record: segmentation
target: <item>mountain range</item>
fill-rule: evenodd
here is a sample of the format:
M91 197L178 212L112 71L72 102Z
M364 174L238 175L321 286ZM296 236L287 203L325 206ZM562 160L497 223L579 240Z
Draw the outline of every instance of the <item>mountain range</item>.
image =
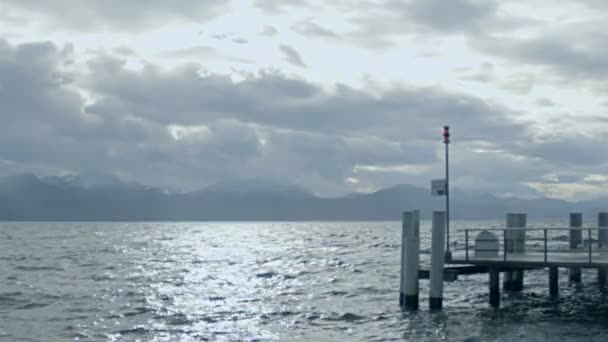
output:
M252 220L267 221L286 220L399 220L401 211L419 208L423 218L428 219L433 210L444 210L444 197L431 197L429 189L407 185L398 185L371 193L355 193L343 197L323 198L292 184L278 182L254 180L240 180L217 183L198 191L183 193L173 193L135 183L126 183L113 176L93 176L38 177L31 174L21 174L0 178L0 220L7 221L233 221ZM608 210L608 200L585 201L573 203L560 200L543 198L534 199L500 198L488 194L480 195L454 190L451 195L451 216L455 219L503 219L506 212L527 212L530 218L567 218L569 212L584 212L586 220L594 217L598 211Z

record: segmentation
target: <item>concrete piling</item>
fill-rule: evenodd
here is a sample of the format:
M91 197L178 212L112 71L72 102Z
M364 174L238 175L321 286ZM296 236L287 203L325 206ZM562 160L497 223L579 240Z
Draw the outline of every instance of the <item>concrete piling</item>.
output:
M512 279L512 273L511 271L507 271L503 273L503 291L511 291Z
M569 249L573 250L577 249L582 242L582 230L578 229L570 229L569 232ZM583 222L582 213L570 213L569 223L569 227L574 228L581 228ZM575 283L581 283L581 267L570 267L569 270L569 281Z
M507 227L506 236L507 240L503 242L507 244L506 249L507 253L517 254L525 252L525 241L526 239L525 230L517 229L510 230L513 228L526 228L527 215L524 213L508 213L507 216L506 229ZM503 281L503 290L508 291L523 291L524 270L514 270L516 271L506 272Z
M550 296L557 296L558 294L558 267L554 266L550 266L552 267L549 267L549 290Z
M430 281L430 291L429 304L431 310L442 309L443 293L444 270L445 254L446 218L446 213L443 211L433 211L432 226L431 264Z
M489 270L489 302L492 307L497 308L500 306L500 290L499 286L500 280L500 274L498 268L492 266Z
M600 289L604 290L606 287L608 272L608 268L604 267L599 267L598 270L598 285Z
M503 289L507 291L523 291L524 269L548 268L548 285L550 297L559 296L559 266L568 269L569 280L578 284L581 280L581 269L593 267L598 269L598 284L603 290L608 284L608 261L604 253L608 248L608 212L598 213L598 228L585 228L589 243L583 250L582 213L570 213L568 228L526 228L528 216L524 213L508 213L506 219L506 228L465 229L465 241L468 249L468 239L470 231L480 231L475 238L475 254L471 258L467 249L462 257L457 254L455 259L445 260L446 223L446 211L433 211L431 243L431 260L430 271L423 271L421 276L419 271L420 229L420 215L418 210L403 212L402 223L401 271L400 286L400 307L407 309L419 309L419 277L429 277L429 306L431 310L443 309L443 283L447 274L453 274L455 279L458 274L488 273L489 303L494 308L500 307L500 273L504 270ZM562 254L548 258L548 230L568 231L569 250L561 248L553 252ZM530 232L542 232L544 258L539 258L538 251L534 249L531 254L526 254L526 234ZM500 243L497 236L491 231L504 232L503 250L504 256L499 253ZM597 240L591 238L594 230L598 230ZM588 253L584 261L577 253ZM445 263L462 265L445 268ZM563 253L572 253L567 257Z
M420 240L419 236L420 226L420 216L418 210L403 212L402 219L402 235L401 258L400 305L400 307L410 310L416 310L419 306L419 252Z

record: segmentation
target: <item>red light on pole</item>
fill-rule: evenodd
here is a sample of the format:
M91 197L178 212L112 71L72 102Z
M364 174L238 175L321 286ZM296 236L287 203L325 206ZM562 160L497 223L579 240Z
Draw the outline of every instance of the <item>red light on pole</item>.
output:
M449 144L450 142L450 130L449 126L444 126L444 130L443 134L444 138L444 142L445 144Z

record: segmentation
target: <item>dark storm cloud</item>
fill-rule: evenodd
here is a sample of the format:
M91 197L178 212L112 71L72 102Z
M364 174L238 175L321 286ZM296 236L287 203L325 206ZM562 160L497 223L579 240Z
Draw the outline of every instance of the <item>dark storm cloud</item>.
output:
M415 0L407 2L395 0L383 0L375 2L364 1L348 2L337 2L331 4L341 13L345 13L343 19L356 27L352 30L338 33L309 19L298 23L293 28L295 32L311 37L335 40L371 48L384 48L397 45L399 38L404 36L443 34L476 34L480 32L500 32L511 29L534 24L532 21L509 16L500 11L500 2L483 0L456 0L452 1L436 0Z
M24 44L14 47L4 40L0 40L0 56L2 56L0 67L0 109L3 113L3 123L9 123L15 120L34 120L53 121L58 120L64 122L78 116L78 112L73 108L80 103L80 97L72 91L65 90L64 86L70 84L74 75L67 70L72 62L72 48L69 44L61 49L48 42L42 43ZM45 112L49 114L41 116L40 112Z
M579 164L583 170L601 170L602 159L585 150L592 140L582 137L553 139L532 148L531 128L527 123L514 121L508 109L491 105L479 99L434 88L421 89L391 88L374 95L341 84L330 91L307 81L290 78L275 72L252 74L237 82L225 75L204 73L200 65L188 64L169 70L149 64L138 70L127 69L125 60L102 55L88 61L88 73L76 72L70 46L58 47L47 42L13 46L3 41L0 45L0 111L3 121L0 131L0 173L12 170L40 172L44 174L93 170L112 173L153 185L194 188L225 178L288 179L319 192L348 191L346 178L357 177L363 184L378 187L400 182L427 185L430 168L440 160L437 151L441 146L441 126L448 123L452 125L454 144L454 165L460 184L475 184L484 189L515 189L520 181L539 181L542 175L565 163ZM93 98L88 104L76 88L84 89Z
M91 171L114 173L147 183L169 186L194 187L225 178L251 177L297 179L310 186L310 182L327 188L331 182L336 189L341 188L342 177L358 162L395 162L406 156L413 161L432 160L434 156L428 151L413 149L409 150L400 144L375 137L341 137L336 135L281 128L291 126L287 121L282 125L267 124L256 118L257 111L239 107L245 98L258 100L256 106L263 107L280 90L292 98L309 100L322 93L321 89L302 81L292 82L281 76L268 74L249 81L241 87L224 76L199 76L191 66L165 73L151 66L138 73L128 72L120 59L102 56L91 62L91 74L86 76L63 70L72 58L70 47L60 48L48 43L41 43L12 46L4 41L0 52L0 68L3 72L0 93L3 104L0 113L4 120L0 133L0 160L9 160L10 169L4 164L0 173L11 171L34 171L43 173ZM198 98L215 97L214 108L220 115L182 120L193 112L200 112ZM176 104L186 98L178 96L176 103L170 103L171 97L201 80L212 83L216 91L212 94L198 85L186 96L191 96L190 103ZM75 90L76 85L85 87L97 100L82 111L84 100ZM135 86L131 91L120 87L119 93L104 92L98 86L120 85ZM160 117L149 116L150 109L161 104L164 112ZM157 98L152 104L139 97L144 94ZM159 81L149 87L143 84L156 77ZM179 131L172 138L171 126ZM138 78L142 83L132 82L128 78ZM172 87L178 87L173 94L167 90ZM104 82L94 84L93 79ZM238 104L231 109L233 101Z
M72 70L72 49L69 45L61 48L49 43L35 43L13 46L4 41L0 41L0 115L2 123L0 130L0 159L10 161L4 164L0 173L15 172L36 172L47 174L70 171L75 172L92 170L102 172L131 171L142 163L138 158L141 152L149 149L148 142L159 144L170 141L165 129L135 117L116 113L110 101L104 102L108 110L101 115L93 115L81 112L85 100L77 90L79 75ZM121 68L120 63L107 68ZM142 178L146 178L146 173L141 173Z
M0 136L0 159L12 161L11 166L19 167L25 165L30 169L44 170L73 167L77 165L86 165L90 162L98 163L104 159L101 146L90 143L87 139L75 139L71 136L62 134L62 131L79 131L87 126L87 120L80 111L83 101L82 97L72 88L76 76L70 69L72 65L72 49L70 45L60 48L50 43L35 43L13 46L5 41L0 41L0 113L2 120Z
M300 54L293 48L287 45L280 45L280 47L279 47L281 51L285 56L285 61L295 66L306 68L306 64L304 63L302 58Z
M390 0L383 3L387 10L396 14L395 19L400 18L414 20L420 25L430 29L442 32L458 32L472 29L477 31L489 19L495 19L499 6L497 2L484 0L454 0L450 1L436 0L422 0L412 1L408 3L395 0Z
M554 163L565 164L572 167L600 165L606 163L606 159L604 155L605 148L604 141L601 137L589 137L581 135L570 135L565 136L553 137L535 142L534 144L526 144L519 146L518 151L522 154L550 161Z
M453 162L460 174L484 181L488 190L501 184L501 189L514 189L521 180L538 181L542 175L553 170L550 162L535 158L539 153L521 148L532 139L529 123L513 121L509 110L488 104L473 97L450 93L435 88L421 89L392 88L377 96L339 84L330 92L306 81L288 78L281 74L268 72L252 75L237 83L223 75L202 74L193 66L166 71L151 66L138 72L116 67L117 62L101 60L91 64L94 77L87 82L87 87L102 98L86 110L94 114L109 101L113 102L112 113L129 113L161 126L175 124L189 127L206 126L213 133L196 143L185 144L187 150L205 151L209 155L210 142L223 134L214 133L213 125L224 120L238 123L251 132L249 144L236 144L239 148L231 148L232 153L221 153L197 175L222 176L220 165L224 165L223 176L261 175L302 181L305 186L333 184L342 189L345 177L363 177L377 185L391 185L392 180L399 178L426 186L427 172L412 175L399 171L399 165L432 165L437 162L436 148L441 145L441 126L451 123L454 138L460 150L454 152L458 158ZM464 146L486 141L496 153L469 152ZM246 168L236 162L239 150L246 146L254 147L245 159ZM352 174L358 165L386 167L390 172L376 172L374 167ZM188 157L191 170L202 169L193 165L198 157Z
M444 32L453 32L480 28L482 24L488 24L488 19L497 19L497 14L500 2L492 0L414 0L410 1L392 0L382 0L373 2L356 0L357 1L339 1L323 4L327 6L332 6L346 13L348 19L365 27L360 31L376 31L387 35L389 26L393 31L411 30L413 24ZM298 0L256 0L255 4L261 9L269 13L280 13L285 7L294 7L307 8L316 11L321 7L308 1ZM302 26L302 31L316 35L333 37L332 31L312 23ZM491 26L506 24L498 18L500 22Z
M135 114L164 124L177 123L185 125L193 125L229 117L244 122L305 131L317 131L340 135L371 134L398 140L406 129L410 137L434 137L445 123L450 122L459 130L460 138L471 140L487 140L500 141L525 138L526 134L525 123L513 123L507 109L485 103L471 96L449 93L436 88L419 89L393 88L377 96L343 85L337 85L331 93L306 81L288 78L279 73L265 72L248 77L239 83L223 75L211 74L202 76L195 65L167 71L149 66L141 71L134 71L116 67L117 60L99 60L91 63L92 76L86 85L105 98L100 103L112 99L122 107L121 111Z
M204 0L200 1L188 0L175 0L171 1L159 0L149 0L145 1L133 0L92 0L84 1L62 0L45 1L29 0L3 0L0 9L9 9L21 11L30 14L40 15L47 18L53 27L80 30L95 30L99 29L120 30L155 28L162 26L172 21L189 21L197 23L206 21L226 13L229 9L230 0Z
M311 170L331 180L340 182L351 173L355 165L387 165L400 164L406 161L413 164L426 163L431 163L437 160L433 150L425 147L425 142L413 140L402 143L373 136L345 136L331 135L308 131L292 131L272 130L266 135L269 157L278 165L287 165L294 170Z
M608 57L608 35L601 33L589 34L572 32L566 36L548 34L534 38L511 38L487 36L481 36L471 39L471 44L482 52L499 56L509 60L532 65L544 66L557 73L550 76L555 79L558 75L561 79L599 79L603 80L608 73L608 65L606 61Z

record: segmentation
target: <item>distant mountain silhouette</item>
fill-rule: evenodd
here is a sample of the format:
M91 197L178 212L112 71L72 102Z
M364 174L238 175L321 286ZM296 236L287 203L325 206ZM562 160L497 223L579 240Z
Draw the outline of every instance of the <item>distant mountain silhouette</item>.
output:
M69 175L59 177L55 176L41 178L41 181L50 185L56 185L61 187L84 188L113 188L136 187L145 187L136 183L130 183L128 184L122 181L116 176L100 173L85 173L87 174Z
M104 220L112 221L171 220L399 220L402 210L420 209L423 218L428 219L433 210L443 210L444 197L431 197L429 189L406 185L398 185L371 193L356 193L336 198L321 198L297 186L288 183L254 180L240 180L221 182L198 191L186 193L172 193L134 183L126 183L113 176L93 175L38 178L30 173L0 178L0 220L9 221L81 221ZM531 218L566 218L569 212L583 212L588 220L598 211L608 210L607 199L574 203L552 199L504 199L489 195L476 195L454 190L452 194L452 217L456 219L502 219L507 212L528 212Z

